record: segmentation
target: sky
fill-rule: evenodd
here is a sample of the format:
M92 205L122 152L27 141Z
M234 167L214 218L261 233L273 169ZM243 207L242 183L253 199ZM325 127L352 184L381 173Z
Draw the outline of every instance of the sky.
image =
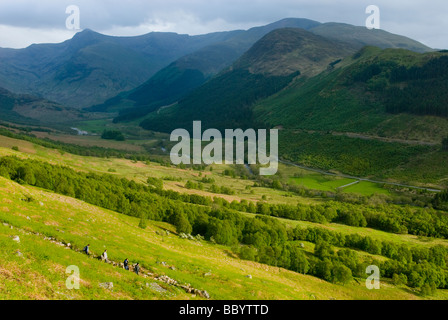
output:
M340 22L364 26L369 15L365 9L370 5L376 5L380 10L380 29L406 36L419 41L433 48L448 49L448 0L408 0L404 1L390 0L226 0L45 0L0 0L0 47L23 48L35 43L56 43L72 38L78 30L67 30L66 21L70 14L65 12L68 6L74 5L79 8L80 30L88 28L107 35L124 36L135 36L155 31L172 32L194 35L220 31L244 29L267 24L286 18L306 18L322 22Z

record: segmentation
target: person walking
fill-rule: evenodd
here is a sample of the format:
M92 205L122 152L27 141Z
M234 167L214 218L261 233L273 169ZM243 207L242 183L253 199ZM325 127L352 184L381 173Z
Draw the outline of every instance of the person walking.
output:
M88 244L85 248L84 246L83 252L87 255L91 254L90 253L90 244Z
M107 248L103 253L101 257L103 261L104 260L107 264L108 262Z
M134 272L138 275L139 275L140 267L138 262L134 267Z
M124 261L124 269L129 271L129 260L126 258Z

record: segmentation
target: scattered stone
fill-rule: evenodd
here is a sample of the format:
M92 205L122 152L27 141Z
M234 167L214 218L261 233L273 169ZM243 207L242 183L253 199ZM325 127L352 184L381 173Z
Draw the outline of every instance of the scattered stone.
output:
M252 279L252 275L247 275L246 278Z
M18 250L17 249L16 255L23 258L23 254Z
M100 283L99 286L105 289L112 290L113 288L113 282L107 282L105 283Z
M13 239L13 241L15 241L19 243L20 243L20 239L19 236L14 236Z
M174 271L177 269L173 266L172 266L168 269L170 269Z
M210 299L210 296L208 292L204 290L205 291L201 291L200 294L201 296L207 299Z
M202 235L198 234L197 236L196 234L196 240L199 241L203 241L205 239Z
M205 272L204 276L207 277L212 275L212 273L210 272L206 273Z
M160 263L164 266L167 266L167 263L163 261L163 262Z
M168 291L156 283L150 283L152 284L146 283L146 287L147 287L157 292L161 293L165 293Z

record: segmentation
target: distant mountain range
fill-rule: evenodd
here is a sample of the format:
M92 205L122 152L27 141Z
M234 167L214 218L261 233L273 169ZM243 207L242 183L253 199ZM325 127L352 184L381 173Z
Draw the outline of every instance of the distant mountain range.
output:
M122 91L132 89L141 84L158 71L173 61L185 55L211 44L223 41L239 33L239 31L231 32L214 33L201 36L191 36L172 33L152 33L136 37L115 37L103 35L90 30L85 30L75 35L72 39L59 44L43 44L33 45L24 49L0 49L0 86L14 92L38 95L71 107L81 108L102 102Z
M75 121L91 119L95 115L78 109L67 107L45 99L25 94L15 94L3 88L0 88L0 106L1 120L6 121L23 124L42 125L52 125L64 123L68 123Z
M195 36L181 35L173 33L152 33L135 37L115 37L102 35L90 30L86 30L77 34L71 39L59 44L37 44L24 49L0 49L0 86L13 92L31 94L45 98L67 106L79 109L95 105L94 110L118 111L135 107L150 111L164 105L168 105L181 98L233 63L256 42L271 31L281 28L301 28L330 39L344 42L348 45L359 48L365 45L374 45L383 48L404 48L418 52L430 51L431 49L413 40L378 30L369 31L365 28L333 23L325 24L305 19L286 19L265 26L253 28L246 31L240 30Z

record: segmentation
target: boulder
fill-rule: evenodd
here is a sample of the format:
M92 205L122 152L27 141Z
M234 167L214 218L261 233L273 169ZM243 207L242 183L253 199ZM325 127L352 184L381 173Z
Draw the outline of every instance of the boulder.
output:
M19 243L20 243L20 239L19 236L14 236L13 239L13 241L15 241Z

